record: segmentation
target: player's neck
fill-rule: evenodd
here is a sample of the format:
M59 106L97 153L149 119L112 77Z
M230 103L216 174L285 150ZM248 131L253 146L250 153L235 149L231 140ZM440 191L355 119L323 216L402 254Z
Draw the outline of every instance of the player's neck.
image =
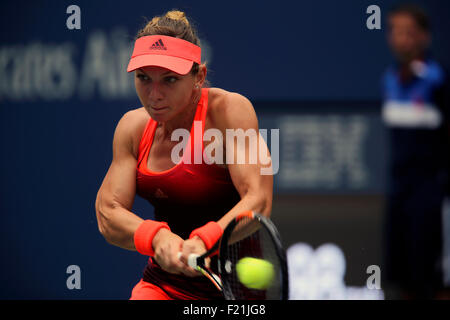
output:
M171 139L172 133L177 129L185 129L189 131L191 130L195 116L197 105L190 105L182 110L173 118L165 122L159 122L158 125L162 131L162 135L163 139Z

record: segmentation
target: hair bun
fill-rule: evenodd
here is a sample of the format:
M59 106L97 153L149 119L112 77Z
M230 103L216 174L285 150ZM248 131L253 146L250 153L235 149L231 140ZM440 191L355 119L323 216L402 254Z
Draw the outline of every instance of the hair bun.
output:
M179 20L183 21L186 25L189 25L189 21L188 21L184 12L176 10L172 10L172 11L167 12L165 16L170 19L175 20Z

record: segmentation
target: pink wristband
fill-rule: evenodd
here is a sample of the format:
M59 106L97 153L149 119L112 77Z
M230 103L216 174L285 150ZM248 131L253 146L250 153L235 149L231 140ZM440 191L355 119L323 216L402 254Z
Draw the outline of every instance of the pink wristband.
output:
M141 223L137 229L134 234L134 243L137 251L143 255L154 256L155 254L152 246L152 242L154 237L158 231L162 228L170 229L166 222L161 222L150 220L146 220Z
M212 221L210 222L209 222L203 226L192 231L189 238L194 238L192 237L196 236L200 237L205 244L207 250L211 249L214 245L221 237L223 233L223 230L217 222Z

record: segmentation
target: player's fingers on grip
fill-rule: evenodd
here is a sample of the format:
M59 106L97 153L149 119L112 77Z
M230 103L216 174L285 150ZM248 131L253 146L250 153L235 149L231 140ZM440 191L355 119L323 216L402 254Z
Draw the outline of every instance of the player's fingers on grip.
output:
M194 269L189 266L185 255L181 252L178 252L177 255L178 259L183 263L181 270L181 272L187 276L193 277L198 276L198 271Z
M171 263L173 267L181 271L181 270L184 266L184 263L181 261L179 253L180 252L179 249L177 249L173 248L175 249L171 251L171 256L170 254L171 259Z
M180 250L177 254L177 257L179 261L186 265L188 264L187 256L189 255L185 254L181 251Z
M205 259L205 265L208 269L210 266L210 264L211 260L209 257Z
M184 242L181 252L182 252L181 259L184 263L188 264L189 258L189 257L192 253L196 253L198 250L192 240L188 240Z
M199 255L199 251L197 247L191 242L187 241L184 242L181 252L180 259L184 264L189 265L189 262L193 254L197 255L198 256Z
M159 259L155 257L155 259L156 261L163 270L169 273L175 274L179 274L181 273L180 268L173 263L173 262L168 259L161 258Z
M181 274L182 272L183 265L179 260L177 257L176 253L177 251L172 250L170 246L166 248L162 248L156 252L155 259L158 264L162 267L162 269L170 273L175 274Z

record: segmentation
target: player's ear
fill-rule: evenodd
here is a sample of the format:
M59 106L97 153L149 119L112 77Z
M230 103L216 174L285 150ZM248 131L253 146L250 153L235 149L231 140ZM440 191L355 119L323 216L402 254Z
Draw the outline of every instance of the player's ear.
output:
M207 69L206 64L200 64L199 67L198 71L195 75L195 84L199 86L201 88L205 82L207 73Z

